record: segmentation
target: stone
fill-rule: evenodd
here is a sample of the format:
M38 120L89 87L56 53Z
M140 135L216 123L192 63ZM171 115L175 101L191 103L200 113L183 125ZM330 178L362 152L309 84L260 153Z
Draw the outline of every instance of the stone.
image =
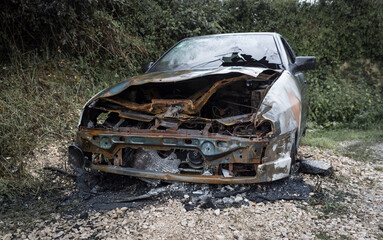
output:
M59 233L55 233L51 236L54 238L58 238L61 237L64 233L65 232L61 231Z
M233 233L234 238L238 240L242 240L243 238L239 231L237 230L236 229Z
M216 209L215 211L214 209L214 213L216 216L220 215L220 209Z
M234 188L232 186L228 185L225 186L228 191L234 191Z
M196 221L192 220L188 222L187 226L192 228L195 227L195 222Z
M226 206L230 206L232 203L233 205L234 199L226 197L225 196L222 200L223 202Z
M215 235L216 239L219 240L224 240L225 238L225 236L221 235Z
M185 225L186 227L188 223L187 222L184 218L181 222L181 225L185 227Z
M234 201L238 203L244 200L243 199L242 197L237 195L234 200Z
M99 192L100 188L101 187L97 185L93 187L90 192L94 194L97 194Z
M12 238L12 234L9 233L9 234L4 235L2 239L5 240L11 240Z
M203 191L201 190L196 190L198 191L193 191L193 194L200 195L204 194L203 193Z
M84 220L88 218L89 215L88 212L84 212L82 213L81 213L79 217L82 219L84 219Z

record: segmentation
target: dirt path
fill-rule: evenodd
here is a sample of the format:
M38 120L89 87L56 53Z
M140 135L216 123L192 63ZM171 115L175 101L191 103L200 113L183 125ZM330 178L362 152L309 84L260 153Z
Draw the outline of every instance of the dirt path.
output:
M83 239L87 238L98 239L235 239L383 239L383 232L378 226L383 223L383 162L362 162L341 156L337 156L331 151L308 147L301 147L300 154L314 159L331 163L335 169L335 173L332 177L320 178L311 175L303 174L295 179L303 179L301 187L311 191L297 191L290 187L291 181L283 181L279 183L283 187L258 187L253 191L261 193L263 189L269 194L283 190L289 192L290 199L307 199L305 200L288 200L262 201L251 198L252 192L247 191L238 192L244 186L235 186L231 189L224 186L217 187L218 192L238 191L233 197L226 198L226 202L231 201L230 207L219 205L217 201L210 206L194 204L193 196L211 193L210 188L203 187L192 189L188 188L174 191L178 194L166 194L152 200L142 200L145 204L124 203L111 210L104 210L88 207L78 207L71 210L54 209L44 218L35 217L35 222L28 224L22 221L9 218L0 219L0 225L9 226L9 231L4 230L0 235L5 239ZM86 203L90 203L89 196L84 196L75 200L71 199L70 205L82 205L81 198ZM129 185L118 191L129 191ZM96 193L103 190L91 188ZM53 154L59 156L61 152L57 151ZM74 191L69 186L66 191ZM107 196L114 200L113 196Z

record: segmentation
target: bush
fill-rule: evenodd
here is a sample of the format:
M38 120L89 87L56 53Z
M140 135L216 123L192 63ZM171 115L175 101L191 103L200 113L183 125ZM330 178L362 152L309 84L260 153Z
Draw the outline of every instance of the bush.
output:
M383 115L382 82L382 77L378 67L373 65L369 62L354 61L350 63L345 63L341 66L338 64L333 67L321 68L309 74L308 73L310 97L311 119L318 124L326 126L341 125L345 126L348 125L352 127L365 128L379 121Z

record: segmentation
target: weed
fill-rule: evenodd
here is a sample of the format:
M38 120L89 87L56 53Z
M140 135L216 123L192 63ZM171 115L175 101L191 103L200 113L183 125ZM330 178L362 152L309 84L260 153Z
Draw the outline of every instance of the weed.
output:
M329 198L323 205L321 209L321 210L325 216L334 215L338 215L343 214L347 212L347 209L345 205L341 204L341 203L334 200L330 200Z
M340 195L335 199L331 198L328 196L322 194L314 195L314 197L310 198L309 202L308 202L310 206L314 207L320 205L320 210L323 214L319 215L319 219L326 219L331 217L335 217L347 213L347 207L343 204L341 202L345 194L341 192L336 194Z
M351 238L345 235L340 235L340 238L339 239L347 240L351 240Z
M330 177L333 179L337 182L343 183L346 184L350 182L350 177L345 176L340 174L334 174Z
M329 235L328 234L328 233L321 231L315 234L315 235L318 239L325 240L329 240L334 239Z

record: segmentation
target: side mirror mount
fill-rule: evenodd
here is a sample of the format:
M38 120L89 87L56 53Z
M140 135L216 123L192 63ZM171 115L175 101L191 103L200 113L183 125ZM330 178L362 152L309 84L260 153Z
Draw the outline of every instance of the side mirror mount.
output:
M152 62L146 62L141 64L141 69L143 73L145 73L152 67L154 63Z
M295 60L296 70L300 71L311 70L315 69L316 67L316 57L314 56L297 56Z

